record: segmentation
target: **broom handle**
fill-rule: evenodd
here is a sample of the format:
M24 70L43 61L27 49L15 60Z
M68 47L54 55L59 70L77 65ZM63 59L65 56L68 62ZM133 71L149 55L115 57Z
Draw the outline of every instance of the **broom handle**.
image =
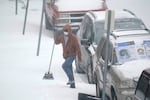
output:
M53 43L53 46L51 54L49 67L48 72L49 74L50 72L51 64L52 62L53 54L55 46L55 43Z

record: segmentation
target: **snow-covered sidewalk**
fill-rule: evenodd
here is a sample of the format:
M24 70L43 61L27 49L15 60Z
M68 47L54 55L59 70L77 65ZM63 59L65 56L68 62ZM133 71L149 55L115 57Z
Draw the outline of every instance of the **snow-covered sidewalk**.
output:
M21 9L22 5L23 4L19 3L18 11L18 15L15 15L15 0L0 0L0 8L1 6L0 12L1 16L0 17L0 80L0 99L3 100L77 100L78 92L82 92L91 94L95 94L95 86L87 83L86 76L75 73L76 85L76 89L69 88L66 84L67 78L62 69L61 65L63 62L61 47L61 45L54 46L55 48L52 63L52 68L51 70L54 76L54 80L43 80L42 78L47 70L48 70L50 57L51 52L53 43L52 32L48 31L43 28L42 38L41 42L40 55L36 56L37 47L40 23L41 14L42 2L41 0L31 0L30 3L29 8L26 28L25 35L22 35L22 32L24 20L25 9Z
M0 0L0 100L77 100L79 91L80 92L92 94L95 94L95 86L87 83L86 76L75 73L76 85L76 89L72 89L67 86L66 85L67 78L62 69L61 65L63 62L61 47L61 45L54 46L55 48L52 63L52 68L51 70L54 76L54 80L42 80L43 76L48 69L52 47L53 45L52 32L45 30L45 27L43 27L42 39L41 42L40 55L36 56L38 41L40 22L41 16L42 0L29 0L30 1L26 28L25 35L22 35L23 26L24 20L25 9L22 9L23 4L19 1L18 8L18 15L15 15L15 0ZM142 18L147 26L150 28L150 21L149 23L150 13L147 9L149 8L149 0L142 1L132 0L108 0L108 6L112 9L119 9L126 8L131 10L136 13L138 17ZM17 0L22 2L23 0Z

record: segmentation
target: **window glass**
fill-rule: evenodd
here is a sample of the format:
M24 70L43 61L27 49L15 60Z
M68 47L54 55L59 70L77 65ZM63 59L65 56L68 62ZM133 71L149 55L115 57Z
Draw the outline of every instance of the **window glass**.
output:
M141 20L133 18L126 18L122 19L119 19L115 21L115 30L134 30L137 29L135 30L141 29L145 29L145 26Z
M105 32L104 27L104 22L95 22L94 27L95 25L94 32L95 32L94 37L94 41L97 45L98 44L102 36Z
M130 18L125 18L123 19L119 19L115 20L115 24L114 28L116 28L113 30L134 30L137 29L135 30L145 29L145 25L143 23L140 19ZM97 45L99 42L101 37L105 32L106 34L106 30L104 30L104 21L97 21L96 23L95 21L94 28L94 32L95 32L94 37L94 41Z
M111 62L112 58L111 60L112 56L112 51L113 47L112 43L109 42L108 47L108 62ZM106 57L105 53L106 55L106 42L105 42L103 47L101 55L103 60L105 60L105 55Z
M104 35L103 35L99 43L98 44L97 51L96 49L96 54L98 58L98 60L101 56L102 51L105 41L106 40Z
M81 31L82 37L85 39L91 39L92 29L92 20L86 15L83 21L81 27L82 25Z
M138 83L136 91L136 93L135 93L137 97L141 99L142 100L146 99L145 98L146 91L148 87L149 82L147 81L149 81L148 78L147 78L143 75L142 75L139 80Z

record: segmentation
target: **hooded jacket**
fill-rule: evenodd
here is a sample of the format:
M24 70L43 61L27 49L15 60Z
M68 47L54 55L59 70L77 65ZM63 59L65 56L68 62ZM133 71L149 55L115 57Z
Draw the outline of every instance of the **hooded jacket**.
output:
M72 32L71 27L69 24L67 24L63 27L62 34L61 35L57 35L60 33L55 32L54 34L54 38L55 44L60 44L61 42L63 49L63 57L66 58L72 56L77 56L79 61L81 61L81 52L80 47L78 41L76 37ZM68 32L68 39L66 44L65 45L65 40L63 32L65 30L69 31Z

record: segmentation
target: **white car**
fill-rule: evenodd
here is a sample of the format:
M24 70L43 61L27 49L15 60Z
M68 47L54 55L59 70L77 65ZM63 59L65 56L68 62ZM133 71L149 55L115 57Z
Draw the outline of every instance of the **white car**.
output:
M97 44L98 46L101 36L107 31L105 30L104 30L105 12L105 11L96 11L94 12L90 12L86 13L82 21L79 29L76 35L78 40L79 41L82 55L82 62L79 63L77 58L76 60L76 71L79 73L86 73L87 77L89 83L94 83L94 79L93 74L94 68L96 65L96 61L93 59L96 59L92 56L95 54L95 50L97 49ZM142 20L135 16L131 11L127 10L117 10L119 11L115 11L115 30L119 32L120 30L120 33L125 31L126 30L142 30L146 29L146 27L142 21ZM85 44L81 43L81 42L85 41Z
M106 80L106 94L110 99L111 100L134 100L134 94L136 86L135 82L133 82L139 78L142 71L147 68L150 68L150 31L147 29L144 30L133 30L127 31L129 30L119 31L115 31L110 34L109 47L107 54L108 54L108 63L107 68L108 70ZM99 44L97 48L97 53L96 57L97 61L97 65L95 68L96 88L96 90L97 96L101 96L101 95L103 88L103 84L104 80L103 79L105 62L106 46L106 36L104 33L104 35L101 39Z
M79 26L81 23L83 17L86 12L91 11L102 11L107 9L107 4L106 6L105 0L104 1L102 0L46 0L45 5L45 20L46 28L49 29L53 29L54 27L59 30L59 29L63 29L62 28L66 23L70 23L72 27L73 30L77 30Z

